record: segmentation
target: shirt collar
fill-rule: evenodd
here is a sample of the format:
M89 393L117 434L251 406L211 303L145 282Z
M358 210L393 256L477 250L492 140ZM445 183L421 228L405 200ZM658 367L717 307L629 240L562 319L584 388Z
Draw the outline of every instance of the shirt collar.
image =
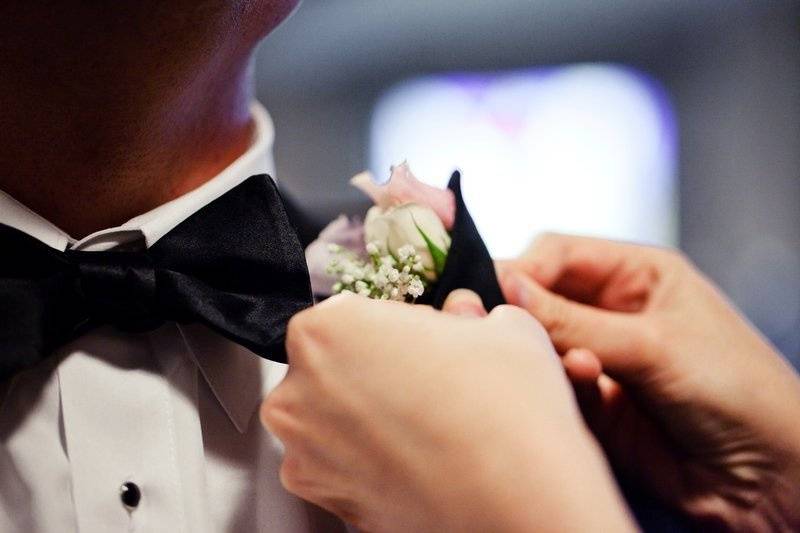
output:
M57 227L0 189L0 223L13 227L37 239L50 247L63 251L70 245L71 237Z
M196 189L116 227L98 231L80 240L73 239L69 235L4 192L0 190L0 223L13 227L26 233L53 248L63 251L69 248L88 251L103 251L143 237L148 248L172 229L200 209L253 175L274 173L272 150L275 130L272 121L264 107L254 101L251 110L255 125L253 142L246 152L218 175ZM258 357L245 348L225 339L203 327L182 326L180 329L191 356L209 386L236 428L243 433L247 430L250 419L262 396L260 361Z
M0 223L16 228L41 241L51 247L63 251L69 248L88 251L103 251L143 237L147 247L151 246L167 233L198 210L235 187L249 177L258 174L274 174L274 162L272 154L272 147L274 140L274 126L268 113L258 102L251 104L251 113L255 124L253 140L249 149L219 174L199 187L150 211L131 219L119 226L98 231L80 240L75 239L4 192L0 190Z
M245 434L266 392L282 378L286 370L286 365L263 360L246 348L228 340L201 325L187 325L175 324L182 336L190 357L195 362L207 384L237 430Z

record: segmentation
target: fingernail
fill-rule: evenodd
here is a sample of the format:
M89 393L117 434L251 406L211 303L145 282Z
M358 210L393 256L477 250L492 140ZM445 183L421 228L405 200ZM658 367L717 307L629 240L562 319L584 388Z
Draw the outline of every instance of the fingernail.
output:
M457 289L448 296L444 305L444 310L449 313L464 316L473 316L480 317L485 316L486 312L479 296L473 292L463 289Z
M514 274L511 278L512 292L515 296L516 300L515 302L519 307L527 308L530 301L530 292L527 287L524 279L521 278L518 274Z
M505 292L507 284L507 277L508 277L505 273L501 272L497 272L497 281L501 291Z

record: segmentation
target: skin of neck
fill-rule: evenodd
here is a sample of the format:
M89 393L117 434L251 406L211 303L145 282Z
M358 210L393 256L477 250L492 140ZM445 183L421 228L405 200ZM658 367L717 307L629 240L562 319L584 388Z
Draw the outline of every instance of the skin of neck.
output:
M190 191L212 178L248 149L254 132L249 107L252 96L252 56L256 43L291 12L298 0L247 1L199 0L135 0L115 2L11 1L0 6L0 102L0 188L77 239L103 228L112 227Z

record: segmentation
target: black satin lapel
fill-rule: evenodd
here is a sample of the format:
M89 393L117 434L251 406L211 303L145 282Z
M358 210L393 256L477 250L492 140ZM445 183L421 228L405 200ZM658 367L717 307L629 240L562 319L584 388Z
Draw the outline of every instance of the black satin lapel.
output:
M151 247L150 254L159 267L156 272L159 306L168 310L173 320L184 322L199 321L266 358L282 362L286 360L284 342L288 320L296 313L312 305L311 287L303 249L283 206L279 192L270 176L262 175L252 177L190 217Z
M455 289L464 288L472 290L480 295L488 311L505 302L497 278L493 261L484 243L464 202L460 182L460 173L456 171L451 177L448 187L454 193L456 201L456 213L454 225L451 232L452 241L444 270L433 290L422 297L419 302L441 309L447 296Z
M284 207L289 219L297 234L301 244L305 250L312 242L314 242L325 227L326 223L313 217L310 213L302 209L293 196L284 188L279 187L279 191L282 198Z

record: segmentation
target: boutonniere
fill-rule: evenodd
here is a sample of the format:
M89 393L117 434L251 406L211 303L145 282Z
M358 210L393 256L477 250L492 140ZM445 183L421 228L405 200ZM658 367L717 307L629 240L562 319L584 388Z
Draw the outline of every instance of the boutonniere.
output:
M449 292L457 288L469 288L481 295L489 309L503 302L491 259L464 204L461 194L459 172L453 174L448 189L439 189L428 185L415 178L407 162L392 168L390 178L383 184L377 183L369 173L358 174L350 183L365 193L374 203L363 218L351 218L343 215L332 222L306 250L314 293L320 298L340 293L352 293L375 299L423 303L440 307Z

